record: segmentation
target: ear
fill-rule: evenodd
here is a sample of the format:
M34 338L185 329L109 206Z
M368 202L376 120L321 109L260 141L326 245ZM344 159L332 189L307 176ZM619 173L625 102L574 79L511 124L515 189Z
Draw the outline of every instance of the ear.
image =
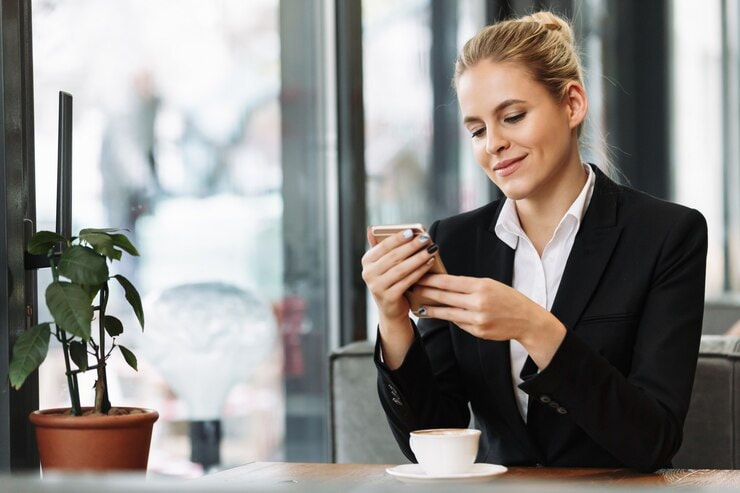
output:
M569 125L571 129L578 128L585 119L588 107L588 99L584 89L578 82L569 82L566 87L564 102L567 107Z

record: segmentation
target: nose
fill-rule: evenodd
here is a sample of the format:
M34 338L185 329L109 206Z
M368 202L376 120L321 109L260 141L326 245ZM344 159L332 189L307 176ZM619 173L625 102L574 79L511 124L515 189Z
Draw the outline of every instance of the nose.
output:
M486 150L488 154L494 155L498 154L504 150L509 147L509 142L500 132L493 129L487 129L487 133Z

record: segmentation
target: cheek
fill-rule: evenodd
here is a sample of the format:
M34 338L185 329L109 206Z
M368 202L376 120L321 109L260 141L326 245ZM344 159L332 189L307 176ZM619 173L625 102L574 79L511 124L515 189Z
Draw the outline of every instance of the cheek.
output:
M487 169L490 157L486 150L484 143L474 141L472 144L472 152L475 159L478 165L483 169Z
M539 119L539 121L533 118L529 120L526 124L522 125L517 129L515 139L518 144L527 148L535 148L547 143L547 141L551 139L551 128Z

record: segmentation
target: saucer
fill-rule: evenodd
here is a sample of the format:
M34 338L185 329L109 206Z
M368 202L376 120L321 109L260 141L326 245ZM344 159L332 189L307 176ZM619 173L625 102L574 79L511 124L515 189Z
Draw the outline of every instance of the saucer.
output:
M387 473L395 477L401 481L413 483L446 482L481 482L490 480L494 476L501 474L507 471L506 466L484 463L477 463L472 466L470 470L464 473L445 475L439 475L431 476L426 474L418 464L405 464L392 467L386 469Z

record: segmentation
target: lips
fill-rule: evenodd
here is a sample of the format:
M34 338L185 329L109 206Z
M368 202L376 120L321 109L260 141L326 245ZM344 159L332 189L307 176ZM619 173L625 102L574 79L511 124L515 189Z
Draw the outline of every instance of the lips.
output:
M515 172L520 166L524 158L527 156L525 155L517 157L500 161L494 165L493 170L498 176L503 177L507 176Z

